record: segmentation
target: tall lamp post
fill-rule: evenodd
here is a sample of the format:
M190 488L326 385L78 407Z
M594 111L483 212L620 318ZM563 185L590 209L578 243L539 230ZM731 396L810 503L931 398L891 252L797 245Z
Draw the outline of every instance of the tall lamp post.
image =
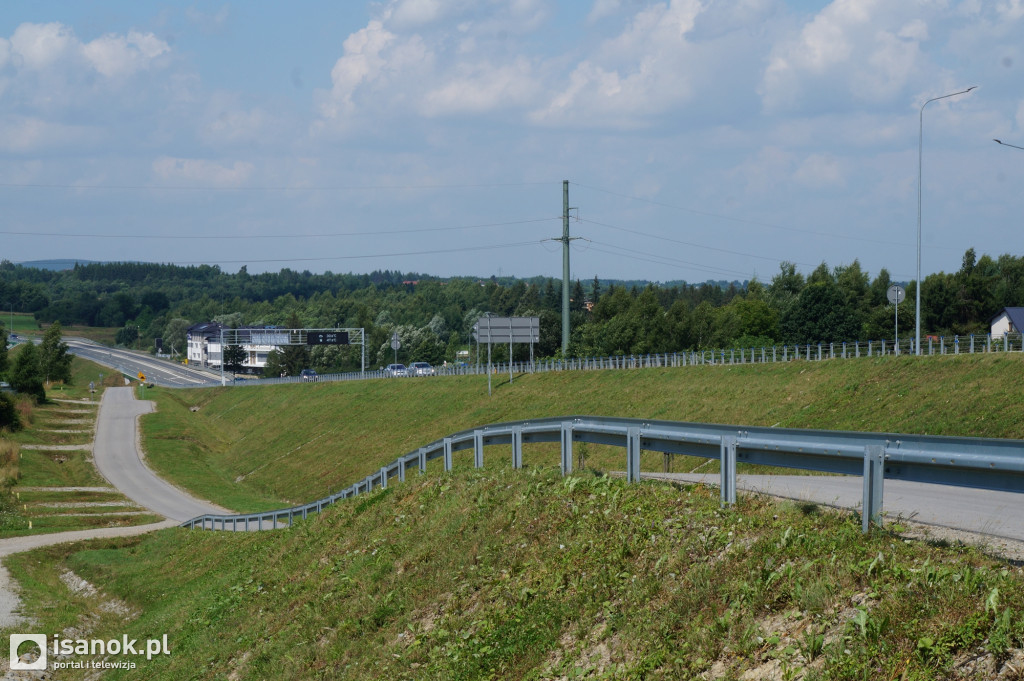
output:
M921 290L922 286L921 273L922 229L922 189L923 147L923 115L925 107L931 102L968 93L978 86L972 86L965 90L952 93L930 99L923 103L920 109L919 120L919 167L918 190L917 233L917 264L916 289L916 308L915 312L916 320L915 349L917 355L921 355Z
M1024 147L1019 146L1003 142L1002 141L997 139L993 139L993 141L994 141L1001 145L1018 149L1023 150L1024 150Z

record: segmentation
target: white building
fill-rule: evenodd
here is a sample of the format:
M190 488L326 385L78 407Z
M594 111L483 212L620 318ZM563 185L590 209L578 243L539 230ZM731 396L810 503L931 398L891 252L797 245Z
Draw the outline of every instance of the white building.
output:
M1024 307L1005 307L1002 311L990 320L990 331L992 338L1002 338L1005 334L1010 333L1014 334L1021 333L1024 328Z
M207 322L194 325L187 330L187 355L189 363L219 369L222 361L221 334L237 334L238 340L246 355L242 364L244 372L259 373L264 369L270 352L281 349L280 345L287 345L289 341L288 332L276 327L241 327L233 330L217 322Z

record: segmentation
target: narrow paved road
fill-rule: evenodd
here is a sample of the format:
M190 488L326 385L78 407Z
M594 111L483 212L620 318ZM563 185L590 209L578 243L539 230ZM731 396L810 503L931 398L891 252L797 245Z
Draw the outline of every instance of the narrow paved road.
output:
M0 559L11 554L51 545L104 537L130 536L172 527L187 519L206 513L228 513L228 511L213 504L196 499L161 479L144 464L138 446L137 420L140 415L152 411L152 402L134 400L133 388L108 388L104 393L98 415L94 454L96 465L102 475L124 494L140 505L169 519L162 522L147 525L87 530L13 537L0 540ZM7 569L0 564L0 629L16 626L23 620L17 613L20 603Z
M1024 494L892 480L885 480L883 487L883 515L890 520L900 517L917 522L1024 542ZM737 475L737 488L775 496L859 510L863 497L863 478L856 476ZM719 474L644 473L643 477L719 485Z
M132 387L105 389L99 412L94 449L94 457L97 469L113 486L138 504L170 519L181 522L206 513L221 514L232 512L211 503L197 499L160 478L143 462L138 446L137 418L152 411L152 402L135 400Z

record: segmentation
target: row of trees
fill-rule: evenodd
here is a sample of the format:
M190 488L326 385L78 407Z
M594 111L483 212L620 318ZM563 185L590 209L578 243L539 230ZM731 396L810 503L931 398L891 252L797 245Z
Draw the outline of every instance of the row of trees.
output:
M481 314L539 316L542 338L534 353L542 357L560 353L561 281L552 278L514 279L438 278L394 272L376 272L368 275L299 273L289 270L259 275L227 274L217 268L135 264L87 265L60 273L31 270L3 262L0 273L0 301L6 291L30 289L48 301L35 315L44 322L59 313L60 320L120 320L119 342L152 345L153 338L162 338L164 350L184 351L186 329L194 322L213 320L233 326L256 324L318 328L353 327L366 329L367 363L378 366L394 361L389 338L398 332L402 345L398 361L453 362L457 350L472 346L471 329ZM886 291L893 282L885 269L873 277L857 263L830 268L824 263L806 276L788 262L768 281L647 284L599 280L572 283L570 355L634 354L711 348L892 338L893 308L886 301ZM922 325L927 333L958 334L985 333L989 319L1003 307L1024 303L1024 258L1011 255L977 257L973 249L966 252L958 272L930 274L922 285ZM294 359L320 371L353 370L360 366L359 348L324 347ZM915 325L913 305L905 303L900 310L901 336ZM915 297L914 282L907 286L908 301ZM497 358L504 358L506 348L495 348Z
M71 371L72 356L68 352L68 345L62 341L62 328L58 322L47 329L41 343L38 347L32 342L22 343L12 361L7 348L8 334L6 329L0 329L0 376L4 377L16 393L27 395L40 403L46 400L45 385L54 382L70 383L72 378ZM0 393L0 428L17 428L19 424L16 410L10 397Z

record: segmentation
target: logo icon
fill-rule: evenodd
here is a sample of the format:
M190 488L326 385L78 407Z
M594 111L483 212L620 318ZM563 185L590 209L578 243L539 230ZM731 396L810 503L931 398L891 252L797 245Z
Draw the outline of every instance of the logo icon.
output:
M9 658L11 670L47 670L47 636L44 634L12 634L10 637L10 654ZM28 642L34 643L39 649L39 656L34 662L24 662L20 661L18 651L22 644Z

